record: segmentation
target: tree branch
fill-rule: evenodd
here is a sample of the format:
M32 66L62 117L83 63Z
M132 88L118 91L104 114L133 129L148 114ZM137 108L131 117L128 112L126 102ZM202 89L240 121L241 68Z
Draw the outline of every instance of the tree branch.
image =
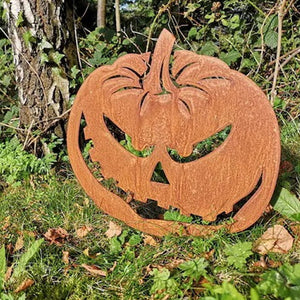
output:
M281 0L278 12L278 32L277 49L275 67L273 81L271 93L270 92L271 100L270 98L272 107L273 106L276 94L276 89L277 79L279 71L280 57L281 49L282 31L283 19L285 15L284 12L284 10L287 0Z

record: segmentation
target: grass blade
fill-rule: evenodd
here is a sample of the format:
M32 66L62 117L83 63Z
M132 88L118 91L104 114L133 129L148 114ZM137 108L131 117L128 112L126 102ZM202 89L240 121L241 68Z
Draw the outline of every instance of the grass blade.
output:
M4 244L0 250L0 292L2 291L4 287L4 283L6 270L6 264L5 249Z
M26 252L22 255L14 272L11 279L19 277L24 271L26 267L26 266L32 257L37 253L40 248L40 247L44 240L42 239L38 239L40 240L35 241Z

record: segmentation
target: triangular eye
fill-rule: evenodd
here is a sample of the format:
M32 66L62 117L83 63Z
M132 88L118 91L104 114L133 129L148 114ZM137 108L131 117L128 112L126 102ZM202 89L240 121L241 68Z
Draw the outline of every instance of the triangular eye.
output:
M153 172L151 179L151 181L156 182L167 184L169 184L169 182L162 167L162 166L161 162L158 162Z

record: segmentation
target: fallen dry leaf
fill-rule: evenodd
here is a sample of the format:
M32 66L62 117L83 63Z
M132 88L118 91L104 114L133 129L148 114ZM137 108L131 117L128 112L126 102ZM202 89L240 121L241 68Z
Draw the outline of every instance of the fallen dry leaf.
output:
M164 268L166 268L171 271L172 270L176 268L181 264L185 262L185 260L183 259L173 259L172 261L162 266Z
M36 233L31 231L24 231L24 235L26 235L30 237L36 237Z
M148 245L156 247L157 245L158 247L158 244L154 238L152 236L148 235L144 235L144 240L143 238L144 245Z
M50 244L54 244L53 243L59 246L60 246L65 242L66 238L68 238L69 235L67 231L64 229L60 227L56 228L50 228L44 235L46 239L46 240L50 241Z
M89 198L85 198L83 202L84 206L85 206L89 207L90 203L90 202Z
M87 256L88 257L93 258L93 259L97 257L99 254L90 254L89 252L89 248L86 248L83 252L83 254Z
M8 267L6 271L4 280L7 281L9 280L12 274L13 268L13 266L9 266L11 267Z
M113 266L108 270L111 272L113 272L117 265L117 263L115 260Z
M300 224L298 223L294 223L290 225L290 227L294 235L300 237Z
M24 245L24 240L22 235L20 235L17 240L15 245L13 253L14 252L16 252L22 249Z
M0 223L3 224L2 229L3 231L7 229L10 225L10 216L6 217L5 217L3 221L3 222Z
M87 271L93 275L99 276L103 276L103 277L107 276L107 272L102 270L96 266L94 265L81 264L81 266L87 270Z
M82 238L86 236L89 232L93 230L93 227L84 225L84 226L76 230L76 233L79 238Z
M105 235L109 238L111 238L115 236L119 236L122 232L122 228L118 225L111 221L109 223L109 228L105 233Z
M10 255L14 253L13 252L14 248L12 243L9 243L6 247L7 251Z
M25 279L16 289L14 292L17 293L25 290L34 284L34 281L31 279Z
M292 248L294 239L284 227L280 225L276 225L272 227L266 230L266 231L255 243L253 250L263 255L267 254L269 252L282 253L286 253Z
M62 251L63 255L62 260L67 266L69 263L69 252L67 251Z
M261 256L259 261L254 262L250 267L250 272L259 273L268 268L267 264L265 260L264 256Z
M89 250L89 248L86 248L83 252L83 254L87 256L88 257L90 257Z
M212 259L215 252L215 249L211 249L211 250L205 253L204 256L205 259L208 260Z

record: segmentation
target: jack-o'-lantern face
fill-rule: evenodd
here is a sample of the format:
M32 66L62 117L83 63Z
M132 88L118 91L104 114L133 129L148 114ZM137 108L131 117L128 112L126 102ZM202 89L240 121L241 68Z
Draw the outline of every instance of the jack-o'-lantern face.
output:
M199 55L183 50L175 52L171 68L170 58L175 38L166 30L162 31L153 54L131 54L121 57L111 66L105 66L94 71L84 83L78 94L70 116L68 134L68 148L72 166L79 181L98 206L111 215L124 221L131 226L149 233L160 235L178 230L178 226L169 221L143 219L123 200L100 185L86 166L79 149L78 138L81 117L85 117L86 123L84 133L85 139L92 139L94 147L90 151L91 160L100 163L102 175L106 178L114 178L121 189L132 192L135 199L145 202L149 199L155 199L159 206L167 209L171 206L179 209L182 214L192 214L200 216L207 221L214 221L219 214L231 212L238 201L252 192L261 178L260 187L234 216L235 223L230 226L231 232L245 229L257 220L267 205L274 190L278 171L280 151L279 132L275 116L264 95L256 85L243 75L230 69L227 65L215 58ZM230 134L222 144L206 156L200 158L190 157L196 144L225 129L230 128ZM134 151L127 151L112 135L107 125L108 121L131 137ZM151 180L156 165L161 164L167 180L164 184ZM189 234L201 235L207 228L199 225L183 224ZM150 150L143 157L134 154L146 149ZM182 159L178 161L170 153L175 150Z

